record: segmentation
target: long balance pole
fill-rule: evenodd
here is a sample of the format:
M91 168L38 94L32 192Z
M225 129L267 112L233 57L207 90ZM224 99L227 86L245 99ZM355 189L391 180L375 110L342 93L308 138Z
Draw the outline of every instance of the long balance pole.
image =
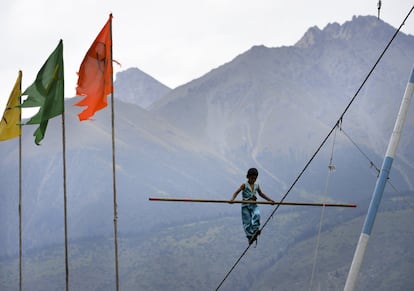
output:
M148 201L171 202L181 202L212 203L216 203L239 204L241 203L246 204L257 204L278 205L301 206L313 206L336 207L351 207L355 208L357 204L334 203L322 203L300 202L282 202L258 201L232 200L234 201L228 200L206 199L179 198L160 198L150 197Z
M401 133L405 120L409 106L414 90L414 67L413 67L401 104L394 128L388 146L386 154L384 158L381 170L374 189L372 198L359 240L356 248L350 270L345 284L344 291L350 291L354 290L355 284L357 279L364 255L373 226L380 203L389 174L393 162L400 138Z

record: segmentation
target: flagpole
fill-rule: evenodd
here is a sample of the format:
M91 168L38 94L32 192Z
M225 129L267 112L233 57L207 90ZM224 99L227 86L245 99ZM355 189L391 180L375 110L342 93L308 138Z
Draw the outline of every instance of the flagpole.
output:
M22 135L21 120L22 119L21 108L19 111L19 125L20 129L19 140L19 174L18 172L19 178L19 200L18 204L19 220L19 291L22 291L22 279L23 281L22 274L22 142L21 133ZM21 92L21 80L20 78L19 92ZM20 93L19 100L19 104L21 104L21 95ZM21 75L21 71L18 73Z
M118 217L117 212L117 202L116 179L116 170L115 147L115 137L114 114L114 98L113 79L113 75L112 62L113 58L112 49L112 14L110 14L110 29L111 49L110 47L111 52L110 63L111 61L110 68L112 69L111 74L111 85L112 89L111 100L111 116L112 138L112 160L113 172L112 170L113 178L113 206L114 236L114 240L115 262L116 289L118 291L119 291L119 275L118 252L118 237L117 221Z
M63 110L61 117L62 115L62 148L63 170L63 181L64 215L64 230L65 252L65 279L66 291L69 291L69 272L68 251L68 242L67 219L67 198L66 175L66 144L65 139L66 141L65 130L65 114Z
M20 95L28 95L27 99L19 105L20 108L33 107L40 107L39 111L29 120L21 125L30 124L40 124L34 133L36 146L40 144L44 137L49 119L62 114L62 129L63 151L63 159L64 199L65 215L64 213L65 226L66 282L66 290L68 290L68 269L67 246L66 192L66 174L65 143L64 108L64 88L63 55L63 42L61 39L58 45L43 65L39 71L34 82Z
M108 20L90 47L81 64L78 74L79 76L76 91L77 95L86 97L73 105L78 106L87 106L87 108L78 114L80 121L87 120L94 115L96 111L100 110L108 105L107 98L111 98L111 120L112 142L112 168L113 190L113 210L115 263L116 289L118 291L119 287L118 247L117 204L116 177L115 142L114 109L113 74L112 61L112 14L110 14Z

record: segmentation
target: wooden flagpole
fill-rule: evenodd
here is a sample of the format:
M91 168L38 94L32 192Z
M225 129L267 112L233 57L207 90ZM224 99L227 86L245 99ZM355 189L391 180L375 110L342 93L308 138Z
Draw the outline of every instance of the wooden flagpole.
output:
M19 170L18 174L19 176L19 186L18 184L19 191L18 203L19 225L19 291L22 291L22 283L23 279L22 272L22 136L21 138L22 132L22 127L21 122L22 118L21 109L20 107L19 120L20 131L19 140ZM21 77L20 80L20 85L19 92L21 93ZM19 104L21 104L21 95L19 97ZM18 73L22 74L21 71Z
M113 172L112 170L113 178L113 206L114 238L115 263L116 288L116 291L119 291L119 275L118 252L118 232L117 221L118 217L117 212L117 202L116 179L116 170L115 147L115 136L114 113L114 100L113 77L113 69L111 75L112 96L111 97L111 116L112 138L112 160ZM110 65L112 69L113 54L112 56L112 14L110 14L110 30L111 50Z
M64 211L64 227L65 261L65 279L66 291L69 291L69 272L68 249L68 241L67 218L67 198L66 175L66 149L65 122L65 114L63 110L62 115L62 148L63 170L63 189Z

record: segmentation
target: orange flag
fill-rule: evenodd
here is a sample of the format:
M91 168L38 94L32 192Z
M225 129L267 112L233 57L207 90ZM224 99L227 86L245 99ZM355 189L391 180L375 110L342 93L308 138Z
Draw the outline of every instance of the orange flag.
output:
M113 93L113 89L112 74L113 70L112 63L112 38L111 34L112 14L110 14L108 21L98 35L85 56L79 70L78 75L79 76L76 90L76 94L80 96L86 96L85 98L73 105L76 106L88 106L78 115L80 120L86 120L93 116L95 112L104 108L107 106L107 95Z

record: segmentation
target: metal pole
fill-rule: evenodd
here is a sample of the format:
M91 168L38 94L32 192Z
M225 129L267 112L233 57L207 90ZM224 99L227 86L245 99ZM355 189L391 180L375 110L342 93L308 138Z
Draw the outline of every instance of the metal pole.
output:
M359 273L360 268L372 229L384 190L395 155L398 144L409 106L414 90L414 67L413 67L401 104L394 128L388 146L386 154L384 158L381 170L374 189L372 198L360 237L356 248L351 266L344 289L346 291L350 291L354 290L356 281Z

